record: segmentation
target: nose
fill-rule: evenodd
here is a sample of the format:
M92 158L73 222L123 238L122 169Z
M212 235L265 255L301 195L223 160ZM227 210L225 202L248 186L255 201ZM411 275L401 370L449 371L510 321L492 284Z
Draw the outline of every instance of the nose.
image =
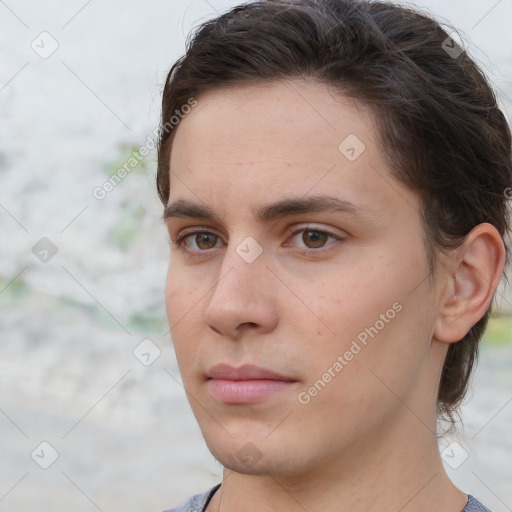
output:
M217 334L233 339L237 339L247 332L264 333L272 331L278 323L278 316L277 299L273 285L273 275L268 268L264 251L255 261L245 260L242 253L237 251L235 247L227 247L221 269L220 276L214 288L204 314L204 319L208 328Z

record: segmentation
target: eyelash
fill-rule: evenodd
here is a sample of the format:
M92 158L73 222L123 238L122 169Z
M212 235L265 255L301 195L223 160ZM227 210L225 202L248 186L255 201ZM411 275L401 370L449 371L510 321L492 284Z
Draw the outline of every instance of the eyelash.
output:
M308 231L312 231L326 235L334 240L334 241L319 248L298 249L299 254L305 254L309 255L322 252L327 249L337 241L343 240L343 237L334 234L328 231L312 226L308 226L297 229L289 233L289 237L293 238L298 234ZM200 234L210 234L215 236L220 239L219 235L205 230L195 230L197 231L188 232L177 237L176 242L171 245L176 245L177 248L184 251L187 255L197 257L205 257L210 256L210 253L214 248L206 250L190 250L185 244L185 240L190 237Z

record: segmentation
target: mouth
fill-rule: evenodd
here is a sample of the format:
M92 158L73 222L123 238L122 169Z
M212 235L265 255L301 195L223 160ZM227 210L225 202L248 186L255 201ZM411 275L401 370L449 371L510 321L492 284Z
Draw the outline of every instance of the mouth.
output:
M280 374L269 369L251 365L246 365L239 367L235 367L225 364L218 364L210 369L207 373L207 387L209 392L215 400L227 404L236 404L241 405L261 402L280 392L287 390L298 381L288 376Z

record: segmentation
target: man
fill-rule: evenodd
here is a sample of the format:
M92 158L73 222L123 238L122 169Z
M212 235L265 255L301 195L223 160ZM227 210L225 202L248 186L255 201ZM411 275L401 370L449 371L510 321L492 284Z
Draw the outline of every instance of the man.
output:
M388 3L340 0L260 1L239 7L199 27L185 54L172 68L164 89L157 184L172 245L166 297L168 317L185 390L210 451L225 469L221 485L184 503L174 511L415 511L471 512L489 510L453 485L444 470L437 445L437 421L451 418L465 393L492 299L505 267L508 224L506 190L511 186L510 131L486 81L476 65L435 21L420 13Z

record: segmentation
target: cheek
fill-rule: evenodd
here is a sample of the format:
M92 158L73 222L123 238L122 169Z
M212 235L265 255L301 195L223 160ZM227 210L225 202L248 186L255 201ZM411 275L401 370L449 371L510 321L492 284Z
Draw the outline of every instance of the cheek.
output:
M311 345L306 350L311 358L313 371L309 376L313 383L329 371L335 374L333 389L340 385L345 391L339 398L344 400L348 393L355 399L364 399L364 394L372 389L385 387L378 379L379 375L391 387L395 382L399 388L405 381L412 379L427 356L431 335L432 316L426 307L430 300L425 286L418 283L419 279L413 268L409 273L395 261L394 265L373 265L366 268L355 268L344 276L339 274L323 281L320 287L322 293L310 297L311 308L318 318L314 324L309 325L302 323L296 324L299 331L308 332ZM329 374L324 378L329 381Z
M397 295L387 283L379 282L379 276L369 268L353 268L344 275L339 270L323 280L318 286L322 293L315 295L311 293L308 297L311 309L316 315L318 319L316 326L318 326L317 333L321 332L331 339L337 350L342 350L346 344L359 335L364 338L365 329L370 327L390 308L396 299Z
M194 284L195 282L181 265L180 266L171 258L168 269L165 289L166 307L169 324L171 328L179 323L186 321L186 312L191 311L197 306L204 291Z
M166 311L174 349L179 364L181 369L190 367L190 362L193 358L196 351L197 342L203 323L203 319L200 300L201 297L200 290L196 290L187 285L187 280L182 273L174 271L170 265L167 277L165 294L166 302Z
M180 302L178 299L180 295L180 288L177 277L175 272L172 272L171 267L169 267L166 283L165 291L165 295L166 309L168 321L171 328L175 322L176 316L178 313Z

